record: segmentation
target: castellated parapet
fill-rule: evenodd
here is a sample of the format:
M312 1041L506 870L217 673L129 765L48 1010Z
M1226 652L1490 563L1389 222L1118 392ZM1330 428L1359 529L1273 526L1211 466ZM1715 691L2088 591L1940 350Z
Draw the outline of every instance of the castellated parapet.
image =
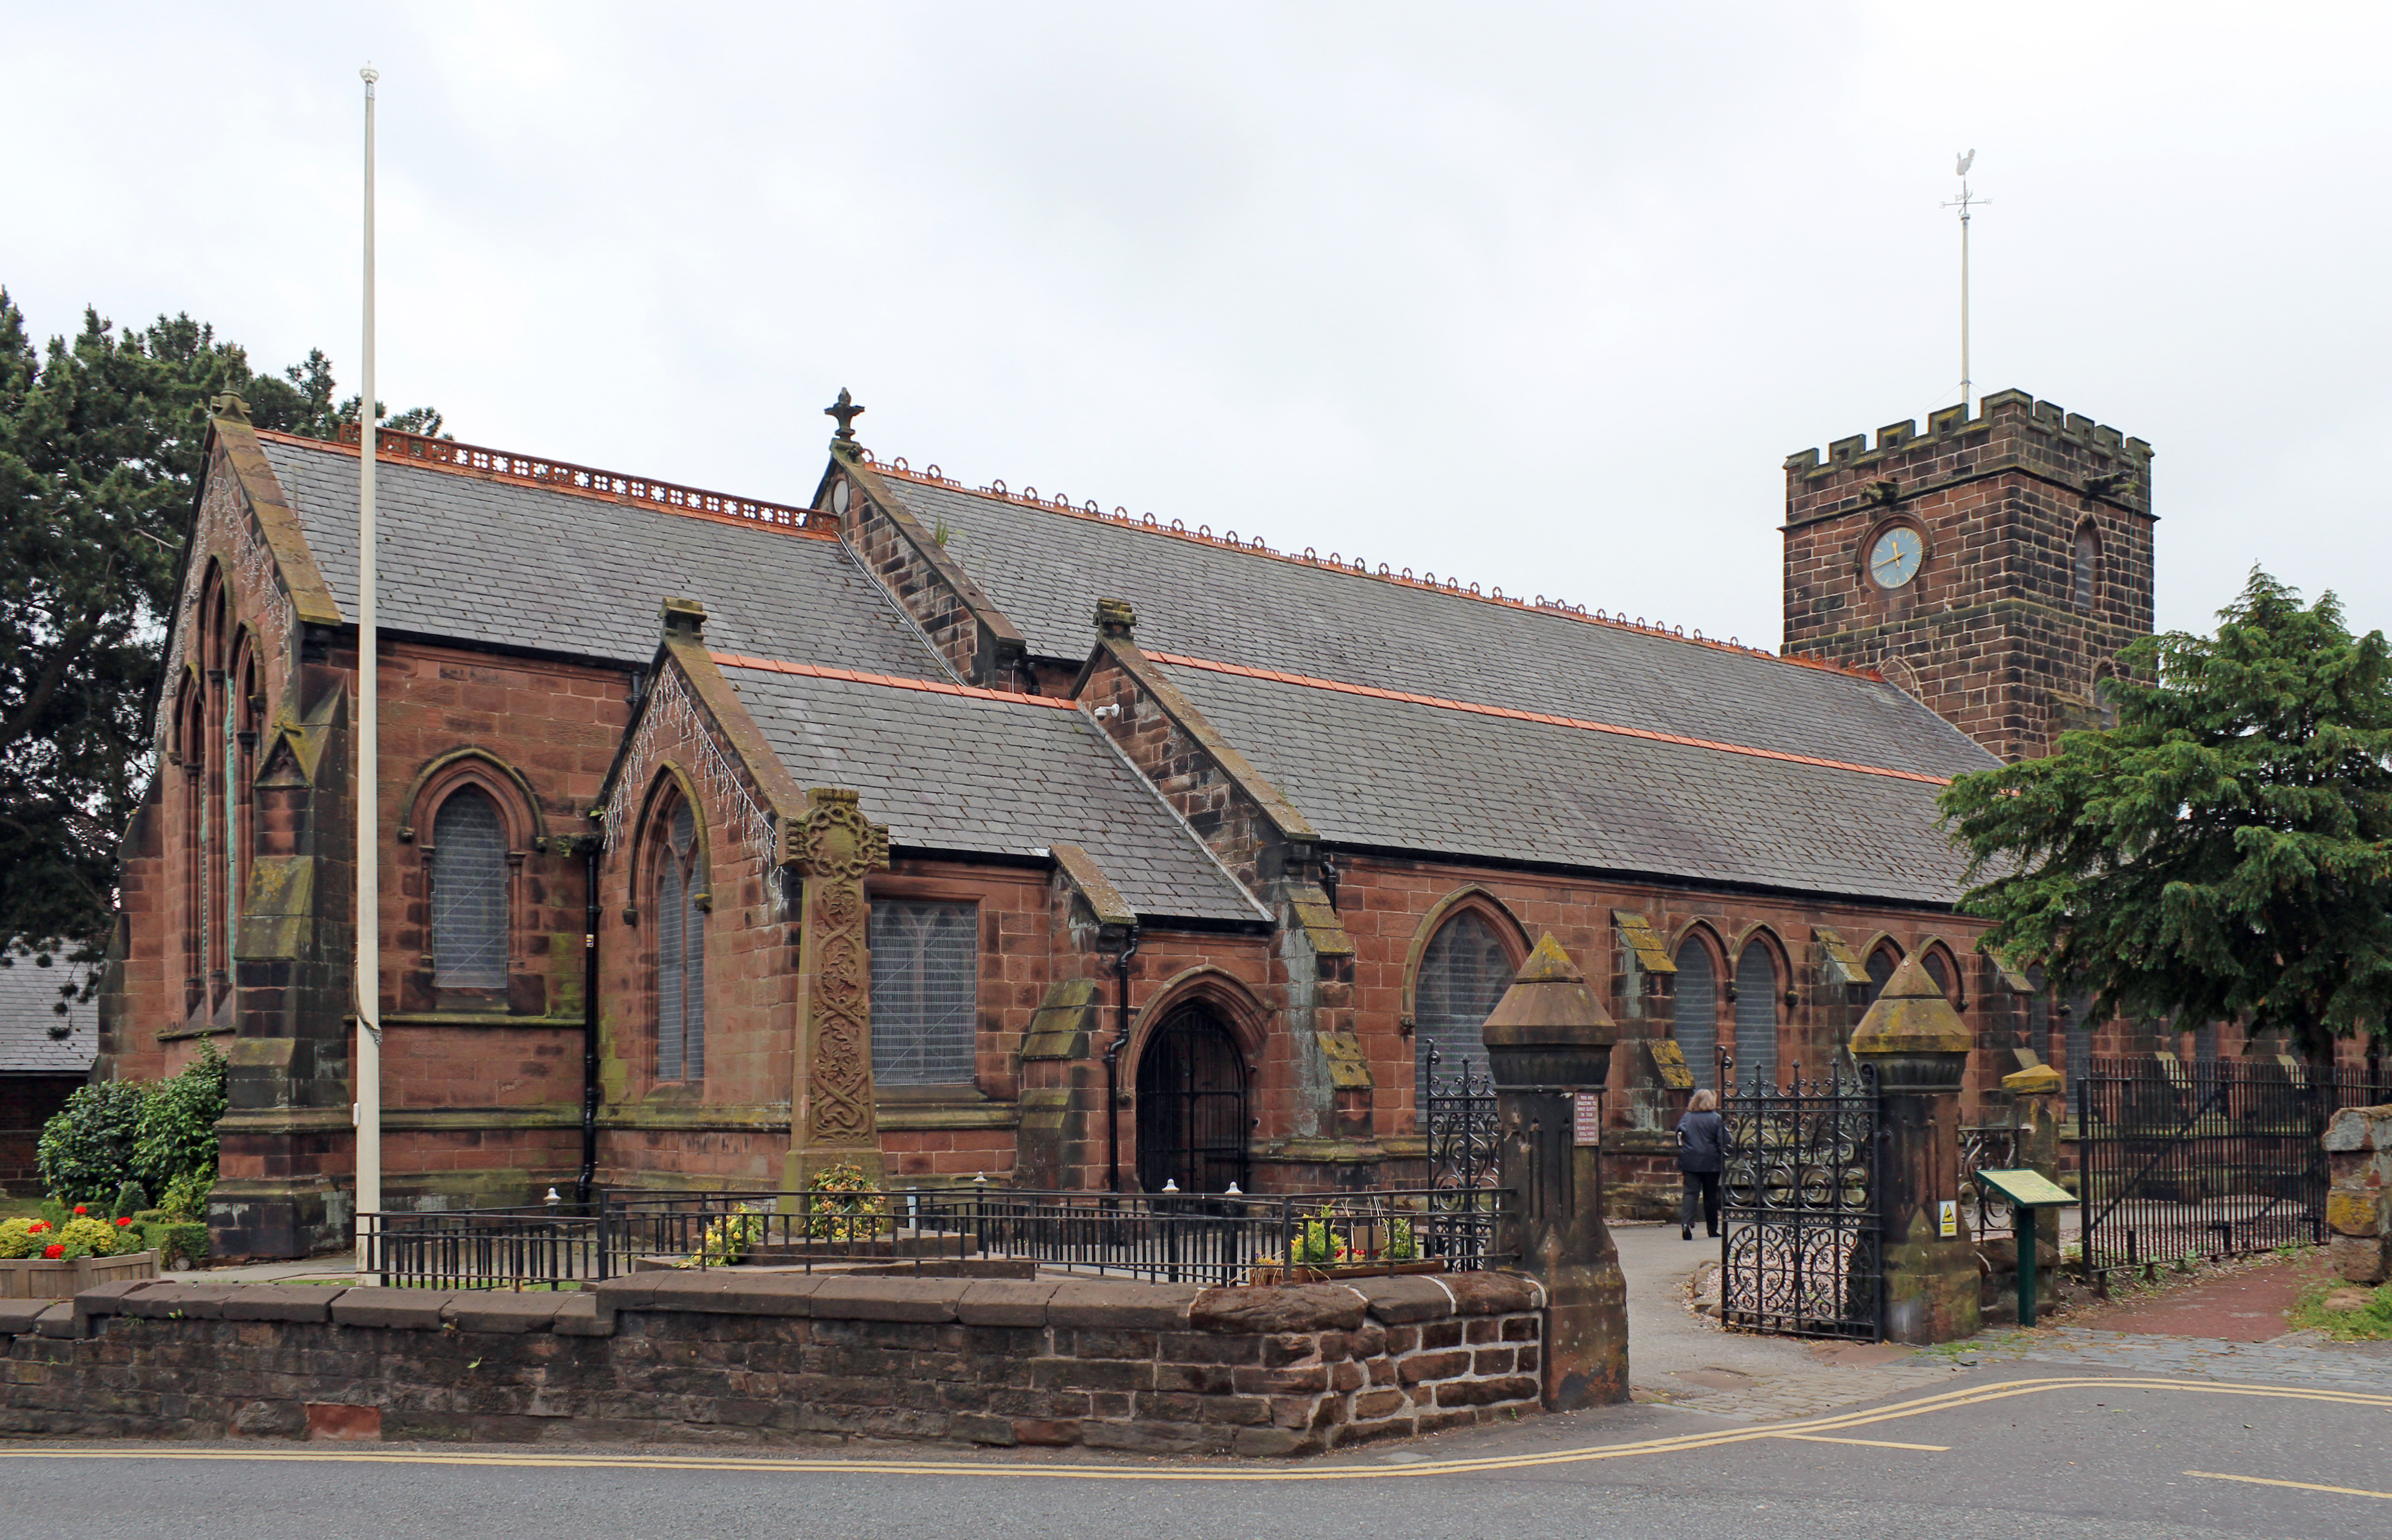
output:
M1833 443L1787 459L1784 649L1788 654L1883 673L2005 760L2035 757L2052 751L2060 731L2103 720L2102 685L2123 647L2152 628L2152 449L2148 443L2013 390L1984 396L1975 417L1958 406L1931 415L1923 434L1908 421ZM1871 556L1908 547L1910 566L1873 567Z
M1883 500L1889 479L1897 497L1912 497L1958 481L2010 470L2047 479L2075 492L2092 494L2127 512L2150 517L2150 444L2020 391L2007 390L1982 397L1975 418L1957 406L1930 414L1924 434L1908 420L1879 428L1874 448L1866 434L1835 440L1825 450L1806 449L1787 457L1787 523L1789 526Z

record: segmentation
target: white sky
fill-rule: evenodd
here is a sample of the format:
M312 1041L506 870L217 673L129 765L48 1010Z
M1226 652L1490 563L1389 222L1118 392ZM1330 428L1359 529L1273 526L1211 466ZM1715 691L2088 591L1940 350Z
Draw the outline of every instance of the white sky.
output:
M87 301L124 324L187 309L275 367L323 346L350 388L358 354L358 63L381 67L382 397L438 406L458 438L791 501L811 495L841 384L869 407L859 435L883 456L1344 553L1776 643L1784 456L1956 399L1955 150L1977 148L1975 373L1980 391L2017 386L2153 443L2161 625L2204 628L2255 560L2304 589L2337 588L2362 627L2392 625L2383 481L2392 421L2385 270L2390 10L2379 7L1908 4L1828 6L778 5L768 6L12 6L0 32L10 108L0 276L41 333L73 330Z

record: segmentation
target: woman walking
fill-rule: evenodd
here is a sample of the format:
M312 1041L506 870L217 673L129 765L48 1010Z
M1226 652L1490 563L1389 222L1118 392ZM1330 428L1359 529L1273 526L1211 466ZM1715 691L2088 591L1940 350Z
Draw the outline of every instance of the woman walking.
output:
M1708 1236L1716 1239L1720 1233L1720 1188L1724 1161L1724 1128L1713 1091L1696 1090L1677 1126L1679 1168L1682 1173L1682 1238L1689 1241L1698 1197Z

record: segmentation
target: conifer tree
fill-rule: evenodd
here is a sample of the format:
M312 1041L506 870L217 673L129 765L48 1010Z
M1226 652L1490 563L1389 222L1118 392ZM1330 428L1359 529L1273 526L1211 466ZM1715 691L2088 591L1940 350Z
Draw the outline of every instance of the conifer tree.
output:
M2256 1033L2282 1030L2313 1053L2337 1035L2384 1031L2392 1002L2392 670L2383 632L2353 636L2332 592L2305 607L2298 593L2256 568L2213 637L2176 632L2140 640L2121 654L2113 729L2062 733L2055 755L1956 779L1941 798L1946 822L1974 861L1964 909L1996 922L1983 944L2022 964L2041 964L2060 992L2091 991L2099 1010L2196 1022L2241 1019Z

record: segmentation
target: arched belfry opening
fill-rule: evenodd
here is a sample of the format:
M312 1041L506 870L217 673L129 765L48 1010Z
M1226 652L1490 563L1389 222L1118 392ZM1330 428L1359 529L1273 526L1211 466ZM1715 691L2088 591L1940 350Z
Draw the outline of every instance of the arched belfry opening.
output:
M1247 1072L1237 1041L1211 1006L1192 1001L1173 1010L1149 1039L1140 1055L1137 1079L1137 1171L1139 1186L1149 1194L1163 1191L1169 1183L1187 1193L1219 1193L1235 1184L1244 1191L1251 1184Z

